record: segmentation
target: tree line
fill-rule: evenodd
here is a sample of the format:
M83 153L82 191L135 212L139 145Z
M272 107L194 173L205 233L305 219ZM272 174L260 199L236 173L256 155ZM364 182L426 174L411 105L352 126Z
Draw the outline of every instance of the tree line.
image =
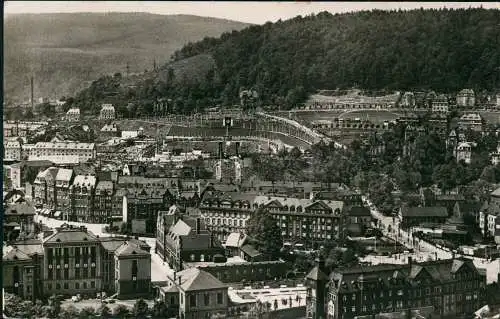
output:
M257 106L268 105L281 109L291 108L304 102L310 94L320 89L344 89L354 87L377 91L433 89L442 92L456 92L463 88L495 90L500 85L500 53L497 48L498 42L500 11L477 8L452 10L442 9L399 11L386 11L376 10L332 15L327 12L249 27L242 30L225 33L218 38L206 38L200 42L189 43L173 54L172 61L162 67L163 76L154 76L141 80L131 86L124 86L122 76L106 76L96 81L87 89L80 92L72 103L79 107L97 110L95 106L105 100L119 105L124 116L155 115L154 104L157 99L167 99L169 113L191 113L211 106L240 104L240 93L244 90L254 90L259 96ZM191 75L193 68L177 68L179 64L194 64L195 57L209 56L213 58L195 69L199 72Z

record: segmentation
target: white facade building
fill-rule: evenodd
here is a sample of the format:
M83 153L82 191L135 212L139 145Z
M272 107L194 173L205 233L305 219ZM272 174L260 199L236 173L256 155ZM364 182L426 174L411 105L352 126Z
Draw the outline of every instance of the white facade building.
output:
M22 147L20 142L18 141L7 141L5 142L4 143L4 160L11 160L20 161L22 157Z
M115 113L115 109L113 105L111 104L102 104L102 107L100 113L100 117L98 117L102 120L114 120L116 117Z
M29 160L46 160L60 162L64 162L68 161L73 162L77 159L81 163L95 159L96 155L96 148L94 143L58 142L38 142L30 149Z
M78 108L72 108L68 110L66 114L66 120L71 121L79 121L80 119L80 109Z

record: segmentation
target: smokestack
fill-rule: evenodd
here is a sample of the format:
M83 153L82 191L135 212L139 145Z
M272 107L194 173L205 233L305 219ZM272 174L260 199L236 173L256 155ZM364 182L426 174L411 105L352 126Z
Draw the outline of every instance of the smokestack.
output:
M223 142L219 142L218 149L218 154L219 158L221 158L222 159L224 154L222 153L224 153L223 150Z
M236 156L239 157L239 152L240 142L236 142L235 146L236 152Z
M201 221L199 217L197 218L196 219L196 233L199 234L200 234L201 228Z
M32 75L30 78L30 79L31 101L31 107L33 111L34 109L34 79Z
M179 276L178 279L178 284L181 285L181 277L183 276Z

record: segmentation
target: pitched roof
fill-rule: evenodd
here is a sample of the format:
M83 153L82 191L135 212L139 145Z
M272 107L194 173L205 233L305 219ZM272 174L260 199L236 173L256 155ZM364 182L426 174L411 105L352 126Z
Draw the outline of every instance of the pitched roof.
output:
M436 206L434 207L402 207L401 210L402 215L406 217L447 217L448 213L446 207L442 207Z
M211 274L198 268L190 268L177 273L177 278L180 278L180 288L185 291L196 291L200 290L221 289L228 287Z
M317 281L324 280L328 280L328 276L317 266L316 266L307 274L306 279L309 279Z
M30 256L34 254L40 254L40 255L44 253L42 243L40 240L33 239L29 239L31 240L17 241L12 243L13 246L15 246L26 254Z
M231 233L227 238L225 246L228 247L238 247L238 248L243 246L247 238L248 237L244 234L240 233Z
M262 254L252 245L250 244L246 244L241 247L241 251L243 251L243 252L251 257L256 257Z
M6 246L8 247L4 247L3 254L3 259L4 261L11 260L31 260L31 257L30 257L25 253L16 247L10 246Z
M129 241L123 243L115 252L116 257L117 256L149 256L150 254L144 250L139 247L140 246L135 243L133 243Z
M500 187L498 188L492 192L491 193L490 195L496 197L500 197Z
M178 220L176 224L170 229L171 232L179 236L185 236L189 235L190 231L191 231L191 227L188 225L182 220Z
M35 215L35 209L31 204L24 202L20 203L16 203L8 206L6 210L4 212L5 215Z
M77 228L65 228L61 229L58 229L58 231L45 239L44 240L44 244L51 243L69 242L94 241L98 240L94 234L89 231L84 230Z
M73 170L72 169L68 169L60 168L57 173L56 178L56 180L61 181L67 181L69 182L72 176L73 172Z

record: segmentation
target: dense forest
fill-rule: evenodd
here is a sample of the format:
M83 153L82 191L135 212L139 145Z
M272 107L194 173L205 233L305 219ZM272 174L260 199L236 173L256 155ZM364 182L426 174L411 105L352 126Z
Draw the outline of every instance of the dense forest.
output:
M466 87L493 90L500 85L500 10L479 9L390 11L375 10L333 15L327 12L247 28L186 45L174 53L172 60L159 72L176 74L177 82L162 76L140 84L130 97L140 100L162 97L170 98L175 107L170 110L191 112L200 107L209 107L217 104L230 105L240 103L240 92L244 89L253 89L259 94L259 103L289 108L303 102L309 94L319 89L328 89L358 87L373 90L432 89L439 92L455 92ZM197 77L199 81L187 85L178 79L185 76L171 70L171 66L198 56L211 56L215 64L208 75L206 70Z

